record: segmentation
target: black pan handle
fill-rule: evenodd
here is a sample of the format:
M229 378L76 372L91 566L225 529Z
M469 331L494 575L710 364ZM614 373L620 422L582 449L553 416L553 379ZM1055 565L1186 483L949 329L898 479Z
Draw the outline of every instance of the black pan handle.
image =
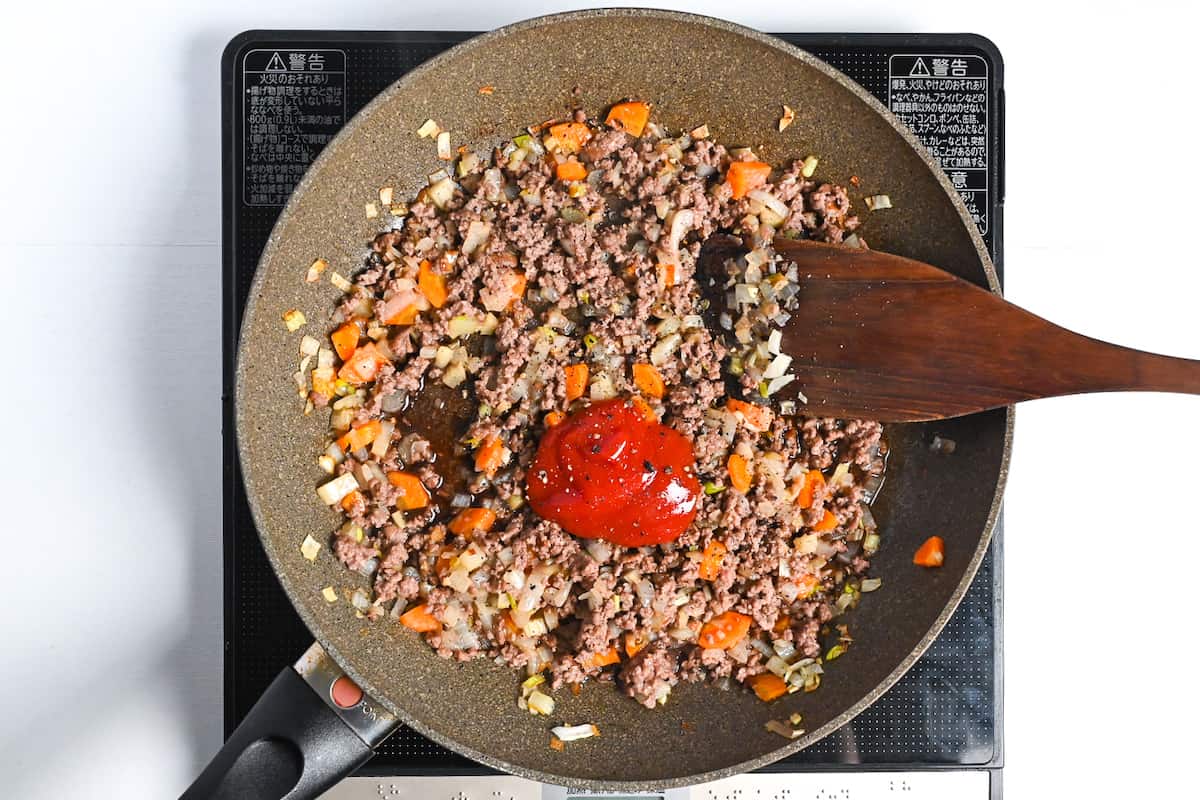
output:
M306 800L315 799L366 761L378 744L398 726L398 720L359 688L328 656L318 644L314 644L294 667L284 668L194 783L181 796L180 800Z

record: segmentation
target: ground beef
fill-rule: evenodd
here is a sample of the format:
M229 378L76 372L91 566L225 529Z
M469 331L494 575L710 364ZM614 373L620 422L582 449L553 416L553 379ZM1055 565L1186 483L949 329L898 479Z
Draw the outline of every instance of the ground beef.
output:
M778 316L799 299L785 287L797 280L767 247L775 233L838 243L859 224L844 188L804 177L797 161L759 188L779 200L772 208L749 196L736 198L724 175L731 161L755 158L704 138L668 137L652 123L641 137L600 125L575 155L590 175L573 184L557 179L556 165L569 155L513 144L464 169L446 195L428 188L370 244L354 285L333 311L336 326L354 319L384 357L375 379L361 388L338 381L333 394L309 393L314 409L331 407L337 438L350 426L394 422L391 436L345 455L335 472L355 474L361 487L343 503L348 522L333 536L332 552L348 568L370 576L375 590L370 619L394 616L417 604L442 624L424 636L440 656L462 660L486 656L530 672L549 671L550 687L614 678L628 695L650 708L665 700L676 681L744 681L764 670L771 643L790 643L799 659L819 656L831 622L869 566L866 483L882 471L881 427L877 422L807 417L761 398L767 360L759 351ZM566 412L591 399L636 394L630 366L653 361L666 387L663 397L644 397L661 420L691 439L704 492L693 524L673 543L636 549L579 539L533 513L525 503L525 479L549 412ZM449 450L437 450L408 408L434 388L451 392L470 407ZM730 260L715 295L695 269L702 240L717 231L735 233L762 258ZM702 649L695 643L703 624L726 611L749 617L750 635L727 649ZM484 530L457 531L450 521L465 505L492 512L496 521ZM726 465L734 451L748 460L753 484L745 494L731 487ZM583 398L568 401L564 366L588 364L590 380ZM727 404L731 398L761 405L769 424L754 427ZM742 282L758 287L758 300L728 307L724 291ZM498 469L475 465L478 449L494 442L504 449ZM412 323L393 324L408 302L414 304ZM727 551L715 566L703 562L717 544ZM444 283L444 297L429 294L430 275ZM813 469L828 480L804 488ZM467 245L469 230L486 234Z

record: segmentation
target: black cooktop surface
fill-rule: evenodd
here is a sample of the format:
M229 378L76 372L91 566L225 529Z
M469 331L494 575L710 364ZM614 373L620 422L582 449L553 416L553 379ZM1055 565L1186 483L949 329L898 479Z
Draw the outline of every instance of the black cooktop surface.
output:
M234 353L245 298L262 248L289 193L320 150L358 109L406 72L472 34L457 32L252 31L234 38L222 58L223 189L225 724L231 732L280 669L292 662L312 640L281 589L261 547L244 494L234 444L232 406ZM942 635L903 679L880 700L835 734L773 766L773 770L856 768L999 768L1002 764L1001 532L999 528L976 580ZM781 38L812 52L855 80L904 120L939 160L967 204L1002 275L1003 142L1003 64L991 42L969 35L778 34ZM469 773L490 771L402 727L363 769L368 774Z

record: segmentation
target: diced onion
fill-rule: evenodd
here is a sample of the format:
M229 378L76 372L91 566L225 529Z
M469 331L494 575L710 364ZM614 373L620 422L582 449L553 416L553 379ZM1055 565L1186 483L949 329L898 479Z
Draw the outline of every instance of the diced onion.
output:
M350 599L351 604L359 611L366 611L370 606L370 598L363 589L359 588L355 590Z
M772 379L768 384L766 390L767 397L773 395L786 386L795 380L795 376L789 374Z
M452 199L457 186L448 176L431 184L427 189L430 200L440 209L444 210Z
M552 729L552 733L560 740L564 742L574 741L593 737L599 735L599 730L594 724L584 724L573 726L557 726Z
M490 235L492 229L489 223L479 220L473 220L468 227L467 232L462 245L462 253L469 256L485 243Z
M321 273L328 267L328 263L325 259L317 258L312 263L306 272L305 280L309 283L313 283L317 281Z
M864 593L868 593L876 591L882 584L882 579L878 578L869 578L863 580L860 585L860 590Z
M395 426L394 420L383 420L380 425L380 430L373 442L370 452L375 459L383 459L389 447Z
M870 211L893 208L892 203L888 195L883 194L879 195L869 196L863 200Z
M529 696L527 700L528 706L531 711L545 716L549 716L554 712L555 706L554 700L549 696L535 689Z
M341 501L347 494L358 489L358 482L352 473L347 472L318 487L317 492L322 501L329 505L333 505Z
M769 731L790 740L798 738L806 732L802 729L794 728L788 724L778 720L772 719L765 724L765 728Z
M307 535L300 546L300 550L305 559L310 561L314 561L318 554L321 548L321 544L314 539L311 535Z
M782 377L790 366L792 362L792 357L785 354L778 354L771 362L763 372L763 378L769 380Z
M351 282L337 272L334 271L330 273L330 281L335 287L344 292L348 292L352 290L353 286Z
M297 309L291 309L283 313L282 318L289 332L294 332L306 323L306 318L304 314Z
M332 586L327 586L322 589L322 597L329 603L336 602L337 598L336 592Z
M747 197L760 203L780 217L785 218L789 215L790 211L787 204L774 195L767 191L762 189L754 189L747 193Z
M428 119L417 129L416 133L420 138L436 137L440 132L440 128L436 122L432 119Z
M682 342L682 338L679 334L675 333L663 338L655 344L650 353L650 359L652 365L659 366L663 364L672 357Z
M299 348L300 355L311 358L318 355L320 348L320 342L315 338L307 334L302 337Z
M804 159L801 169L801 175L805 178L811 178L815 172L818 165L819 161L815 156L810 155Z

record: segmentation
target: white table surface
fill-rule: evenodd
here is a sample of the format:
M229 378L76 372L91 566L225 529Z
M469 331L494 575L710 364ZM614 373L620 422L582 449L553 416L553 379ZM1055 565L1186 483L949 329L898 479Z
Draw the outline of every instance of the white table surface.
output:
M219 123L218 59L226 40L245 28L481 29L560 8L530 1L444 3L207 0L168 10L167 5L118 0L72 6L42 1L7 5L4 12L5 115L0 127L0 249L5 327L13 338L2 416L14 446L0 463L3 492L0 632L7 672L0 691L0 796L18 798L175 797L218 744L221 730ZM1197 576L1196 459L1200 449L1200 398L1112 395L1042 401L1020 409L1007 508L1006 728L1008 796L1168 796L1194 769L1195 720L1200 713L1193 664ZM1143 348L1200 358L1198 258L1181 247L1195 228L1200 168L1194 122L1196 5L1140 2L1107 12L1096 4L919 2L789 3L746 1L688 3L689 8L768 30L969 31L991 36L1005 55L1008 108L1007 285L1010 298L1069 327Z

